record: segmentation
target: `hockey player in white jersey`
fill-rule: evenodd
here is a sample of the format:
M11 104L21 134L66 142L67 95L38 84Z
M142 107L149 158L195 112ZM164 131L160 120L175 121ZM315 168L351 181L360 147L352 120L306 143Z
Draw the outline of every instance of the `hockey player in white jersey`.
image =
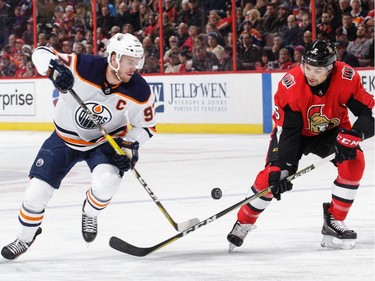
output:
M25 253L42 230L40 226L43 220L45 209L55 190L59 188L62 180L77 162L85 161L91 172L91 185L86 194L82 209L82 235L86 242L94 241L98 233L97 217L107 206L119 187L123 173L134 167L138 159L138 148L156 133L154 113L154 98L147 83L135 70L143 68L144 52L141 42L133 35L117 33L109 41L107 47L108 58L79 54L61 54L49 47L38 47L31 56L39 74L47 76L61 93L54 115L55 130L41 147L30 170L30 180L18 216L20 228L15 241L3 247L1 254L5 259L12 260ZM105 129L115 140L118 145L131 156L118 155L102 135L101 131L69 92L73 89ZM128 131L127 124L131 124L132 129Z

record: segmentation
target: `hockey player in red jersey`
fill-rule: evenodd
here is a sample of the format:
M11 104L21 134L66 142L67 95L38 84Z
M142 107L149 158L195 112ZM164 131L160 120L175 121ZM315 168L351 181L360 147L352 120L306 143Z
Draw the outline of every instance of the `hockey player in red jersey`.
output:
M56 106L54 117L55 130L43 144L30 170L30 180L19 213L20 230L15 241L3 247L1 254L6 259L12 260L25 253L41 232L41 225L46 207L53 194L54 190L59 188L62 180L76 163L85 161L91 172L91 185L86 194L82 209L82 234L85 241L89 243L96 238L98 229L97 218L101 211L106 208L119 187L123 173L134 167L138 159L138 148L155 134L154 98L147 83L135 70L143 68L144 52L141 42L133 35L117 33L109 41L107 47L108 58L81 54L62 54L49 47L38 47L31 56L39 74L48 76L55 86L61 93ZM106 141L99 129L80 105L68 91L73 89L117 143L130 156L118 155ZM131 130L126 126L131 123Z
M331 191L332 195L331 202L323 204L324 223L322 229L323 238L321 243L322 247L345 248L354 247L357 234L346 226L344 221L352 205L364 171L365 165L364 155L359 145L361 141L374 136L374 119L372 112L374 105L373 96L366 92L361 83L361 78L355 70L346 64L337 61L336 49L334 45L321 40L317 40L307 48L303 58L303 64L287 73L278 84L278 89L274 97L275 109L273 116L274 126L268 151L265 167L257 176L248 197L271 185L271 192L241 207L237 215L237 220L227 238L230 244L229 251L241 246L248 232L255 228L255 224L259 216L270 203L273 198L280 200L282 192L292 190L292 183L286 180L287 176L296 173L301 156L313 153L323 158L335 152L334 164L337 168L337 176L334 180ZM352 126L349 120L348 109L352 112L356 119Z

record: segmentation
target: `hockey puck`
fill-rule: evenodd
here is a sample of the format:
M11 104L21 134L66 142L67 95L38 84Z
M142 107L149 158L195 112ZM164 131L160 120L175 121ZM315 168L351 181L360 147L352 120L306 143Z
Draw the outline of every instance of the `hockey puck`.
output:
M220 199L222 196L222 192L220 188L215 188L213 189L212 189L211 193L211 197L216 200Z

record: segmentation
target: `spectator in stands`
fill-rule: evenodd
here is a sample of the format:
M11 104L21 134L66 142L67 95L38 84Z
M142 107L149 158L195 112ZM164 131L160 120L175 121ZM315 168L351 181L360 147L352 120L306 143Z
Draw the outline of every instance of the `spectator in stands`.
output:
M3 52L1 56L0 57L0 77L13 77L15 74L17 70L17 66L13 63L11 62L11 58L9 54Z
M118 12L114 20L114 24L118 26L123 27L125 23L126 24L131 21L130 16L130 14L128 6L123 2L122 1L118 8Z
M198 26L191 25L188 29L188 32L189 36L185 41L180 47L180 49L186 48L190 51L188 52L192 52L193 47L194 43L194 41L200 33L200 30Z
M140 24L142 29L145 29L149 23L149 17L151 13L153 13L150 8L149 8L147 4L143 3L140 3L139 8Z
M92 16L91 12L87 11L87 8L85 4L81 3L77 3L75 6L76 13L75 18L75 22L79 22L84 31L87 32L88 30L88 26L89 20Z
M263 31L263 27L264 25L263 20L261 17L260 12L256 9L250 9L252 10L248 11L249 16L248 20L249 20L251 24L251 28L253 28L259 31Z
M359 62L357 58L353 55L346 51L346 48L348 43L347 41L339 40L335 42L335 43L337 51L337 60L340 61L344 62L353 67L359 67Z
M361 0L350 0L350 4L351 8L352 8L351 13L353 19L353 23L357 26L358 26L364 23L365 17L366 17L368 12L361 7L362 3L361 4Z
M140 2L137 0L136 0L132 2L131 7L130 14L130 18L129 23L133 26L135 31L137 31L141 29L142 28L140 20Z
M352 54L359 59L370 59L369 54L370 56L370 52L371 40L366 38L366 27L363 25L361 25L357 27L357 34L356 32L357 38L353 41L349 42L349 43L346 49L348 52Z
M226 12L226 16L221 19L217 24L217 28L220 33L221 37L225 38L224 37L232 30L232 10L231 6L228 6Z
M347 33L346 29L342 27L338 27L335 32L335 41L341 40L346 41L347 41Z
M59 5L54 8L54 15L51 20L51 25L56 24L60 27L63 27L63 23L64 9L62 6Z
M74 7L71 5L67 5L65 8L65 14L63 16L63 22L66 18L67 19L71 21L74 22L75 13L74 12Z
M186 50L181 50L179 53L179 62L180 60L179 68L178 72L180 73L184 73L188 71L187 68L188 61L190 63L190 67L192 67L192 60L191 62L192 57L191 53L188 50L184 49ZM191 70L190 68L189 71Z
M277 12L276 5L275 3L270 3L265 7L267 8L266 12L264 16L264 31L267 32L274 32L277 28L278 27L277 24L278 16Z
M207 48L207 44L206 40L205 35L201 33L201 34L198 35L194 40L193 46L192 53L194 53L194 49L198 47L201 47L205 49Z
M256 69L259 70L268 70L268 65L269 63L274 61L275 59L273 55L273 52L268 48L264 48L261 57L261 62L256 65Z
M283 3L278 6L277 14L278 12L278 16L276 22L276 29L279 33L280 32L286 27L287 27L287 19L290 14L290 8L288 3L286 2L281 2Z
M54 48L55 50L59 50L60 48L60 42L59 42L57 34L53 33L51 33L48 38L47 46Z
M255 7L254 8L258 10L260 13L260 17L263 18L266 12L267 8L268 0L257 0L256 3ZM296 0L298 1L300 0Z
M293 61L292 63L292 58L291 54L287 48L282 48L279 53L279 65L280 65L279 69L286 70L290 69L292 67Z
M237 54L240 61L242 62L244 69L251 70L255 70L255 67L257 62L261 62L261 54L260 49L256 46L252 44L252 42L250 34L243 34L241 37L242 42L243 43L238 46L237 50Z
M158 60L159 56L159 52L157 48L154 44L150 36L145 36L142 42L142 44L144 49L145 55L145 57L152 56L157 58Z
M188 25L185 23L180 23L178 26L177 30L177 34L178 42L179 46L182 46L186 40L187 40L189 36L188 29Z
M107 36L109 36L110 31L113 25L114 27L115 23L115 17L111 15L110 14L109 7L107 6L102 6L101 9L101 14L98 16L97 21L97 26L101 27L106 35Z
M327 4L323 7L323 11L324 13L328 13L330 19L330 23L332 32L331 37L332 41L336 40L335 39L335 32L338 27L341 26L341 13L339 8L335 1L330 1L332 2L327 2Z
M189 4L189 0L182 0L181 5L181 7L179 11L178 12L178 19L177 19L176 23L177 27L180 23L184 23L188 22L189 17L191 12L190 9Z
M34 41L34 34L33 23L33 19L31 18L29 18L26 25L26 30L23 31L21 38L24 40L25 44L32 45L33 45Z
M168 15L168 16L173 23L176 22L177 18L178 18L178 14L174 6L175 4L173 0L165 0L164 3L165 5L164 10Z
M127 34L125 33L129 33L133 35L134 33L134 28L131 24L127 23L128 24L124 24L122 29L122 33Z
M120 32L121 32L121 28L119 26L115 25L111 27L109 37L111 37Z
M145 62L143 67L140 71L140 73L160 73L160 66L158 58L155 57L151 55L151 56L146 57Z
M312 32L310 31L305 31L303 35L303 44L302 44L304 48L305 46L305 49L308 45L312 43Z
M163 42L163 46L165 46L167 44L170 37L176 35L174 25L169 17L168 13L164 12L162 15L162 20L163 24L162 28ZM158 23L155 33L158 36L160 34L159 27L159 23Z
M279 57L279 52L282 48L284 46L282 37L279 33L275 33L273 36L273 38L272 42L273 42L272 48L271 48L275 59L277 60Z
M106 0L99 0L100 8L101 9L103 7L108 7L109 13L112 17L115 17L117 15L117 11L115 6L110 2L112 1Z
M342 15L342 27L346 30L347 36L348 41L352 41L356 39L356 31L357 29L353 21L351 14L349 12Z
M67 41L63 41L62 44L62 53L69 54L73 53L72 52L72 45L69 40L65 40Z
M320 22L317 26L317 29L326 34L329 39L329 41L333 41L334 39L334 33L332 32L331 21L329 14L327 12L323 12L321 18L320 17Z
M82 42L78 42L74 44L73 47L73 53L80 54L82 54L86 53L85 45Z
M296 17L293 15L289 15L287 19L287 27L281 30L284 45L296 46L297 45L302 44L302 37L303 31L297 24Z
M220 45L224 45L224 38L222 38L220 33L216 26L217 25L215 25L211 23L207 23L206 25L205 32L207 34L211 32L215 32L218 36L218 41Z
M293 68L302 64L302 59L303 55L305 52L305 48L303 46L299 45L295 47L294 48L294 53L293 58L294 56L294 62L291 66L290 68Z
M31 60L31 52L23 52L22 55L21 64L17 70L15 74L15 77L30 77L34 76L34 66Z
M42 32L38 34L38 40L37 44L38 48L40 46L47 46L47 41L48 43L47 36L45 33Z
M169 61L170 56L171 52L179 50L178 39L176 36L171 36L168 41L167 49L163 57L163 59L164 63L168 63Z
M88 42L84 42L85 49L85 53L88 54L94 54L94 47L92 42L86 41Z
M180 69L180 66L179 51L177 50L173 51L172 51L169 56L169 60L166 67L164 71L164 73L178 73Z
M149 15L148 22L146 27L144 30L144 36L151 36L151 38L153 38L158 35L155 31L158 26L158 23L156 19L157 14L156 14L153 12L152 11Z
M350 0L339 0L339 6L341 14L347 13L351 11L350 2Z
M26 16L21 13L21 8L20 6L16 6L14 9L14 22L12 26L11 33L15 34L17 38L21 37L22 33L26 26L26 23L28 19Z
M230 47L225 47L223 53L222 59L220 61L220 65L219 70L224 71L229 71L233 70L233 49ZM241 61L238 57L236 58L237 70L243 70L243 66Z
M219 62L217 58L213 53L207 52L205 48L199 47L195 47L194 50L192 61L192 68L196 71L210 71L212 70L214 65L218 66Z
M200 27L201 31L203 29L205 20L202 8L200 5L201 5L201 2L198 0L189 0L188 4L189 6L190 11L187 22L188 26L193 25Z
M224 48L224 47L218 44L218 34L214 32L210 32L207 36L207 51L212 53L216 56L219 61L223 60L222 59Z
M302 30L302 34L303 33L308 30L311 31L311 18L310 14L306 12L306 13L302 15L301 20L299 24L299 26Z
M7 1L3 0L0 0L0 51L7 43L8 37L12 28L12 27L14 20L14 15L12 11L13 11L10 5L5 2Z

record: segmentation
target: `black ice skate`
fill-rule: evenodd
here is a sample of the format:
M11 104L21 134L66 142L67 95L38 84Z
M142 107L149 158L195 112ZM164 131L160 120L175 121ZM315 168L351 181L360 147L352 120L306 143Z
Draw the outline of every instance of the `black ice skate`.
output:
M98 227L97 222L97 217L91 217L87 215L84 211L84 206L85 208L86 200L83 205L82 212L82 234L85 241L89 243L94 241L97 235L97 231Z
M256 228L256 226L251 224L242 224L237 221L236 222L231 231L227 236L227 240L229 241L229 247L228 251L229 253L236 247L240 247L242 244L248 233Z
M348 229L344 222L334 219L333 215L329 213L328 209L329 209L331 203L323 203L324 217L324 222L321 233L323 234L323 238L321 242L322 247L338 249L350 249L354 247L357 236L356 232L352 230Z
M38 235L42 233L42 229L43 228L39 227L36 232L32 241L27 243L21 240L17 239L13 242L2 248L1 254L5 259L9 260L13 260L17 258L21 255L24 254L33 243Z

